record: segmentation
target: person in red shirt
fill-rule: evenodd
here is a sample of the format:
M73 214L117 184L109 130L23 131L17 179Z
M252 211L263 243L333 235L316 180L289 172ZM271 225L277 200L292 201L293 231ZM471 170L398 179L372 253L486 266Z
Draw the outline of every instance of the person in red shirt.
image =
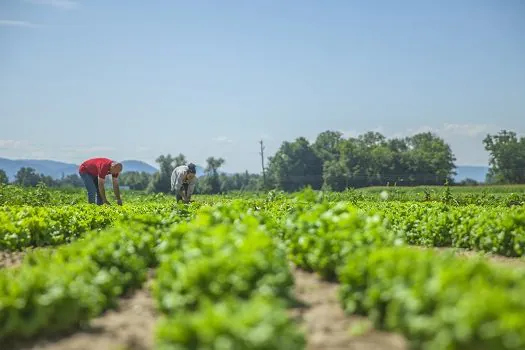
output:
M106 197L104 183L105 185L105 176L112 174L113 189L119 205L122 205L122 201L120 195L118 181L118 175L122 172L123 168L122 164L107 158L91 158L82 163L79 168L79 174L83 181L87 190L89 203L95 203L95 197L96 199L96 205L109 204L109 203Z

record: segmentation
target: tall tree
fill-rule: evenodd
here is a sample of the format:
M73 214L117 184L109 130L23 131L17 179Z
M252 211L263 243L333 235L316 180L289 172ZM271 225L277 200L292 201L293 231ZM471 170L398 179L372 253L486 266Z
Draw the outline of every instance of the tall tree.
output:
M134 171L132 172L125 172L120 175L120 183L123 185L128 187L133 190L145 190L150 182L152 177L153 176L143 171L141 172Z
M368 173L368 153L365 149L362 142L358 139L354 138L348 138L342 142L340 147L341 151L341 156L340 161L342 166L337 169L344 175L347 180L345 182L346 186L355 187L363 187L368 185L369 176Z
M150 183L148 186L148 191L156 193L162 192L163 193L169 193L171 190L171 174L174 168L173 164L175 160L169 153L167 156L162 155L157 158L156 161L159 165L159 171L154 174Z
M76 174L69 174L58 181L58 185L60 186L71 187L80 187L84 186L84 184L81 178Z
M327 190L338 191L342 191L346 189L349 185L350 178L347 170L343 162L339 160L332 160L324 163L323 168L323 188Z
M323 181L322 175L323 167L322 161L304 137L300 137L293 142L284 142L274 156L269 158L269 164L268 168L270 176L272 177L276 187L288 191L296 191L308 185L315 189L320 189Z
M409 147L409 165L410 171L409 180L415 184L422 184L426 185L443 184L445 181L452 182L455 168L454 161L456 160L449 145L441 138L429 132L416 134L406 139Z
M327 130L319 134L316 139L312 146L312 148L317 155L322 161L324 163L329 161L333 161L339 159L340 151L340 145L343 139L341 132Z
M525 137L518 138L516 133L512 131L503 130L495 135L488 134L483 141L485 148L490 154L489 162L490 166L488 180L495 183L508 183L521 184L525 183Z
M22 186L36 186L41 179L40 175L37 174L35 169L30 167L23 167L18 170L18 171L15 176L15 184Z
M178 153L180 154L174 158L173 165L174 168L179 166L181 165L185 165L187 162L185 155L181 154L183 153Z
M222 158L218 158L210 157L206 159L207 165L205 170L207 177L207 181L209 188L209 193L214 194L221 192L221 184L219 175L218 170L226 161Z
M0 169L0 184L8 184L9 180L7 175L5 171L2 169Z

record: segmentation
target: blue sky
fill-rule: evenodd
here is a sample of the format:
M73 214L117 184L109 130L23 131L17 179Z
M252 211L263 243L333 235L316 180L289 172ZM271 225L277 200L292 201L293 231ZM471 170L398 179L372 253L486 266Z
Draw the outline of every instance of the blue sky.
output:
M350 137L373 129L388 137L403 136L430 130L442 137L452 146L458 164L486 164L488 158L481 141L485 135L505 128L525 134L525 2L518 0L366 1L258 0L190 1L162 0L140 1L74 0L0 0L0 157L50 159L75 162L94 156L107 156L118 160L139 159L153 164L158 155L183 153L192 161L203 164L208 156L224 157L227 171L260 171L258 140L265 139L267 155L272 155L283 141L303 136L312 140L323 130L340 130Z

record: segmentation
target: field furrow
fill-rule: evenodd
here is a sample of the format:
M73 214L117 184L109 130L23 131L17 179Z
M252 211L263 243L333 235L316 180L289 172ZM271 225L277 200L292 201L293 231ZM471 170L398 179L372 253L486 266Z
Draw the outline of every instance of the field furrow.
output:
M403 350L408 349L406 341L402 336L392 333L377 331L370 327L370 323L366 317L349 315L344 312L338 297L338 292L340 287L338 283L325 281L314 273L304 271L295 267L293 271L295 286L294 296L299 304L289 312L298 322L306 337L306 350L340 349L357 350ZM363 325L367 329L362 329Z
M157 316L152 297L146 282L143 288L132 292L129 296L122 297L118 302L118 306L91 320L87 326L64 335L24 342L14 345L12 349L23 350L89 350L96 349L119 350L153 350L153 331Z

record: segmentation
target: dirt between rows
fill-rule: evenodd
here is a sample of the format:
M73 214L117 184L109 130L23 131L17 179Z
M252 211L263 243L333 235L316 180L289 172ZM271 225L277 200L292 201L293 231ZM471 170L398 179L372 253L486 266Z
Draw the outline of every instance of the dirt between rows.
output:
M402 336L370 329L363 334L353 335L352 330L365 324L367 319L363 317L349 316L345 314L337 298L338 284L325 281L315 274L303 271L297 268L292 268L295 280L295 298L303 305L291 311L291 315L297 319L301 328L305 332L307 343L306 350L341 350L345 349L376 350L388 349L393 350L407 349L407 344Z
M30 247L26 248L22 251L0 251L0 268L11 268L19 266L23 263L24 257L31 253L35 252L42 251L53 253L53 252L56 247L50 246L44 247Z
M22 262L25 255L27 255L25 251L14 252L4 251L0 251L0 268L7 268L17 266Z
M152 271L150 277L143 289L136 291L120 300L118 309L108 311L90 322L89 328L77 331L68 335L34 341L30 343L14 345L8 349L17 350L146 350L153 349L154 326L157 318L153 299L149 291L149 286L152 280Z
M0 251L0 268L11 268L16 267L21 265L23 261L25 256L29 254L34 252L43 251L52 252L55 247L29 247L21 251Z

